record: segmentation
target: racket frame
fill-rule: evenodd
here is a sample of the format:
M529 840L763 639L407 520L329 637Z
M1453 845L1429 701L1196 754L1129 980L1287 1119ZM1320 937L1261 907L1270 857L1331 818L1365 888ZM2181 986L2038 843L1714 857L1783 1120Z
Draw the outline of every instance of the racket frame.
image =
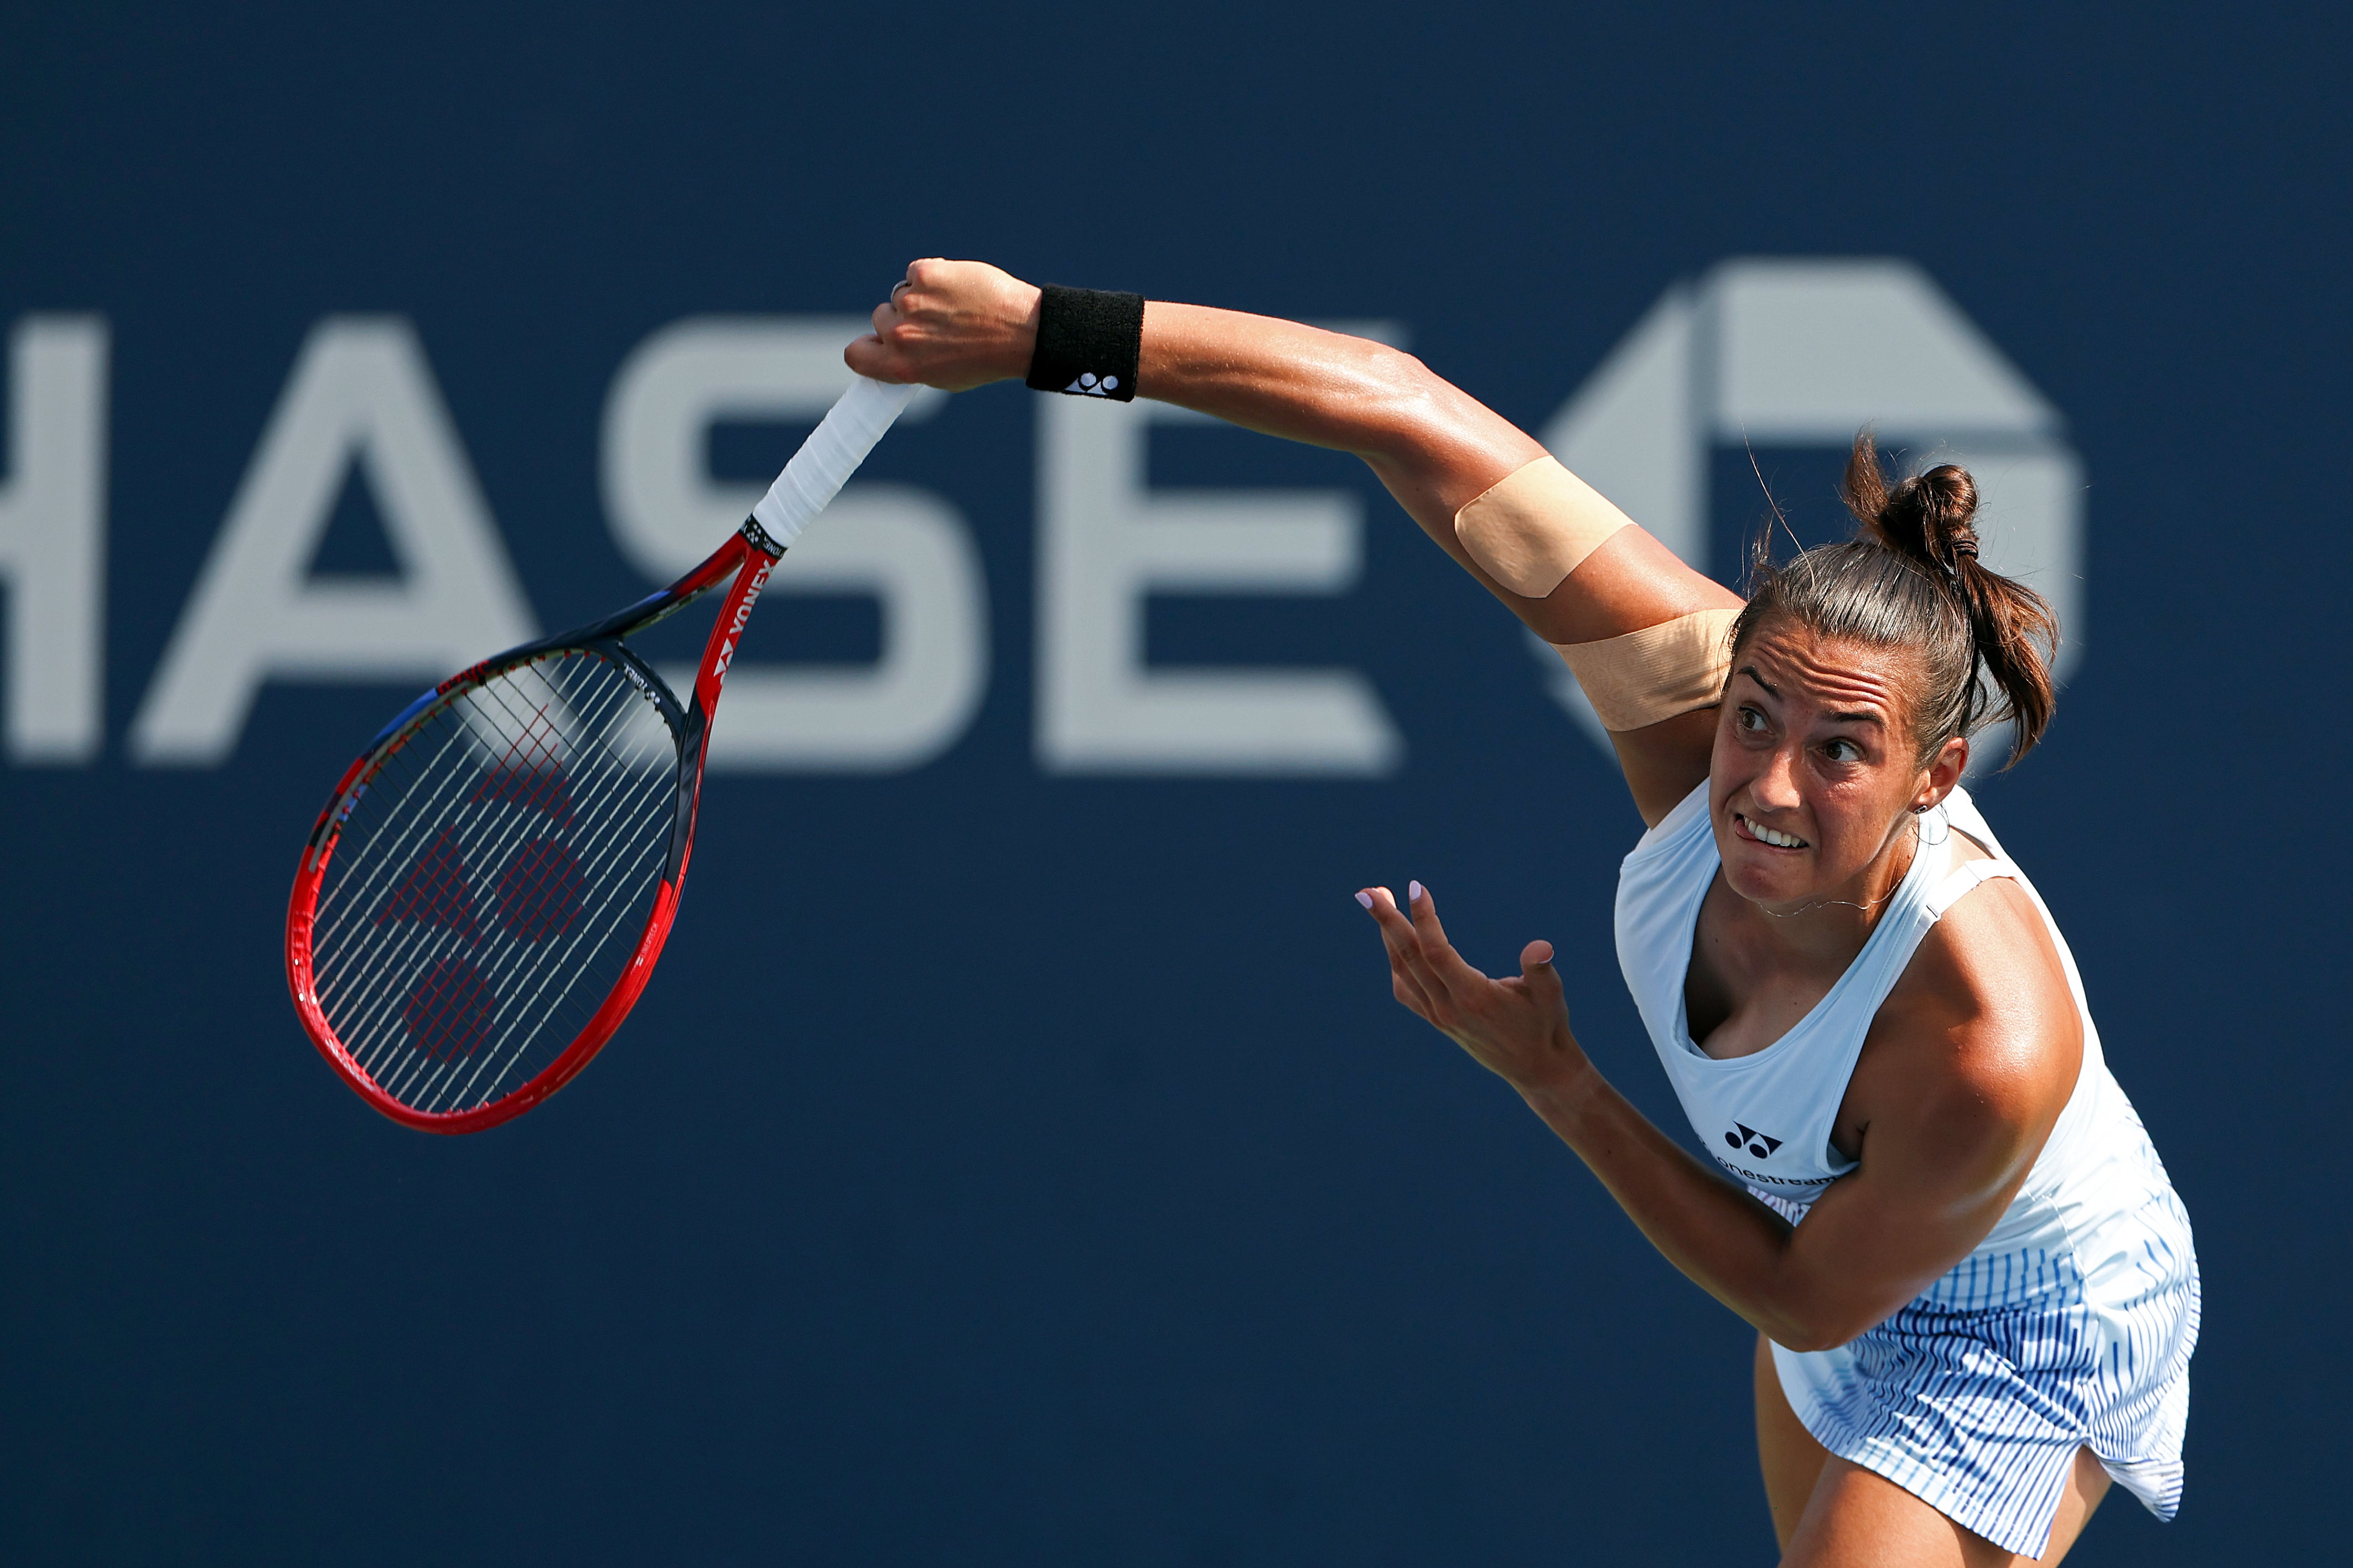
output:
M380 1113L408 1127L445 1135L477 1131L519 1116L559 1090L585 1068L612 1037L645 988L672 926L691 851L711 721L749 616L786 548L752 517L707 559L674 583L620 612L579 628L517 646L468 668L423 693L384 727L343 774L304 845L290 900L286 930L286 971L294 1006L313 1046L349 1087ZM448 700L521 664L572 650L592 651L617 663L659 707L680 748L670 840L649 921L625 967L576 1037L548 1065L518 1088L485 1104L454 1111L419 1111L388 1092L357 1061L326 1018L316 991L312 943L320 889L344 825L376 771ZM653 668L621 641L680 611L733 576L700 659L692 689L683 705Z

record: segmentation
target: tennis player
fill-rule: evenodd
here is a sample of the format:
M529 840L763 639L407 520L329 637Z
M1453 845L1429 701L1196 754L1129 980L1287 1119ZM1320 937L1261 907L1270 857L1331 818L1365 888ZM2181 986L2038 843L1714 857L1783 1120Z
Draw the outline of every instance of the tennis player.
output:
M1387 946L1396 997L1505 1080L1585 1163L1667 1259L1759 1331L1754 1376L1760 1463L1788 1565L2058 1563L2115 1481L2166 1519L2177 1506L2200 1286L2189 1221L2131 1106L2107 1068L2073 961L2046 907L1959 784L1978 731L2007 719L2014 762L2043 734L2054 698L2044 654L2058 630L2039 596L1979 563L1969 476L1949 465L1890 486L1868 436L1858 439L1844 481L1857 536L1758 567L1746 602L1684 564L1507 422L1400 352L1286 321L1099 291L1033 287L979 263L919 260L846 357L863 374L957 389L1018 375L1039 389L1124 400L1142 393L1270 434L1358 454L1439 545L1563 655L1609 730L1646 832L1622 863L1615 915L1620 968L1712 1169L1648 1122L1593 1067L1574 1036L1549 942L1527 943L1516 976L1488 978L1451 947L1428 889L1359 892Z

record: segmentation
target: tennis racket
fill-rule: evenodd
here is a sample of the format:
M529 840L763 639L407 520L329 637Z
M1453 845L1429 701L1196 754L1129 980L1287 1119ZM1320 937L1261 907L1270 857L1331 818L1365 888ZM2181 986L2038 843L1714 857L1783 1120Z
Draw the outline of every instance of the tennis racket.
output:
M288 910L285 963L295 1007L314 1046L350 1086L380 1112L407 1126L447 1134L480 1131L524 1112L561 1089L596 1057L641 995L673 923L691 850L711 721L750 612L785 550L838 492L917 390L860 379L830 409L735 535L672 585L600 622L504 651L439 683L394 718L343 774L304 846ZM684 703L623 640L731 582Z

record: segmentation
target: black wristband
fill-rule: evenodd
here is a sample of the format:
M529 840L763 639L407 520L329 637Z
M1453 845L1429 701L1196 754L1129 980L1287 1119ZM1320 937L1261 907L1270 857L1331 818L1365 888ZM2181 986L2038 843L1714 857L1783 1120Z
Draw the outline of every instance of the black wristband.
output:
M1145 309L1145 299L1138 294L1076 289L1049 284L1043 286L1038 336L1026 384L1031 389L1129 401L1135 396Z

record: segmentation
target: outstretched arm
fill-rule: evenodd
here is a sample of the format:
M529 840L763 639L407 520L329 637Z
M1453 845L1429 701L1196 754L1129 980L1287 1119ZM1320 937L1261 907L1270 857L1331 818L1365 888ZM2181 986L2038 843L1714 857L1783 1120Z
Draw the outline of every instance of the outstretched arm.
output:
M1840 1345L1888 1317L1955 1265L1990 1232L2027 1175L2071 1090L2081 1048L2056 963L2036 964L2031 943L2014 944L1974 988L2026 996L1989 1014L1947 1000L1961 984L1941 943L1922 994L1887 1006L1876 1026L1926 1048L1889 1053L1857 1170L1833 1183L1795 1228L1662 1131L1600 1076L1573 1037L1550 943L1530 942L1521 955L1522 974L1495 981L1469 965L1448 942L1428 890L1416 887L1407 911L1382 888L1356 895L1382 929L1398 999L1504 1079L1583 1161L1668 1261L1777 1343L1799 1352Z
M1563 648L1599 706L1608 672L1592 662L1628 653L1641 670L1687 658L1677 630L1720 630L1738 598L1686 565L1599 494L1550 463L1535 440L1407 354L1373 342L1281 320L1156 300L1145 306L1138 384L1142 394L1286 439L1351 452L1363 459L1435 542L1548 643ZM921 259L874 317L875 333L850 344L846 359L862 375L959 390L1026 374L1035 345L1041 291L989 265ZM1619 716L1645 721L1612 732L1638 810L1653 824L1705 775L1714 724L1712 695L1659 720L1639 700L1620 704ZM1547 546L1554 538L1595 542L1548 585Z

